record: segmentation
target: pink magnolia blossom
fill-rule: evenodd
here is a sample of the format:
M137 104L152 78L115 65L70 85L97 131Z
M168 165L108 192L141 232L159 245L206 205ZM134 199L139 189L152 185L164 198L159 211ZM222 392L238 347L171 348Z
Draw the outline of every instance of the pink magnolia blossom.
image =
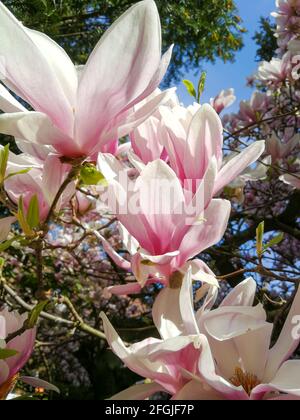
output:
M284 52L289 42L290 41L298 37L299 30L300 24L300 0L276 0L277 11L272 13L272 16L275 17L277 25L275 35L278 39L279 50Z
M0 360L0 399L5 399L7 395L13 386L16 376L26 363L31 355L34 346L35 338L35 329L28 330L21 335L13 339L7 344L4 342L8 335L17 331L22 327L24 322L27 318L27 314L20 315L16 312L9 312L6 308L0 312L0 349L10 349L15 350L18 352L15 356Z
M292 66L291 59L291 53L287 52L282 58L274 58L269 62L265 61L260 64L256 77L260 81L264 83L264 84L268 86L272 85L277 87L285 83L287 79L291 77Z
M252 94L250 101L240 101L240 108L236 118L239 119L239 123L240 127L244 127L261 121L262 117L265 115L271 100L269 96L265 93L259 92L257 91Z
M188 278L185 278L182 288L174 289L166 288L159 295L155 302L153 309L153 321L160 334L161 339L150 338L128 347L122 341L104 314L102 316L104 330L111 349L124 363L131 370L153 382L134 386L116 395L110 399L144 399L159 391L163 391L175 396L191 382L191 376L198 375L198 365L203 338L199 332L188 333L192 329L189 323L189 318L194 315L190 310L190 284L191 278L190 273ZM252 305L255 291L255 282L248 280L230 293L223 305ZM214 302L217 295L216 287L205 283L205 275L202 279L203 286L208 292L198 316L203 316L208 313ZM193 392L189 399L193 399Z
M287 184L292 186L293 187L297 189L300 189L300 173L296 173L294 174L286 174L281 176L280 179L282 181Z
M300 309L300 290L296 295L283 329L275 345L270 347L273 324L266 322L266 314L261 304L253 307L257 283L251 279L246 280L235 288L224 300L219 308L210 310L217 293L209 286L209 292L202 307L195 314L193 300L191 271L186 274L180 290L165 289L164 294L160 294L153 308L153 318L163 340L156 341L152 339L134 345L135 347L126 348L105 317L104 326L111 348L124 362L128 367L141 375L152 380L173 396L174 400L197 399L223 400L300 399L300 361L289 359L298 346L300 340L299 329L294 321ZM174 376L160 379L161 372L169 372L169 364L175 359L176 384L174 384ZM185 357L181 358L184 345L189 346L189 358ZM126 397L134 400L136 388L126 392ZM171 344L172 354L164 352ZM140 369L138 365L147 366L147 371ZM149 387L147 396L152 395L152 391ZM159 362L155 367L154 360Z
M279 399L286 398L287 393L292 400L300 397L300 362L296 360L289 360L299 343L300 339L299 328L295 327L295 316L298 316L300 308L300 290L296 295L283 329L275 345L271 349L271 337L273 329L273 324L266 322L266 314L261 304L252 307L256 289L250 285L249 293L241 297L241 286L233 290L233 294L225 299L219 308L199 315L194 313L192 299L183 299L187 306L190 301L190 307L180 311L186 330L190 334L201 333L202 337L201 356L199 358L199 376L194 376L191 382L176 395L173 399L190 399L189 389L194 388L193 394L195 399L203 399L208 390L212 399L254 400L269 399ZM191 292L191 278L183 285L186 289L186 298ZM232 306L232 296L239 297L241 301L239 306Z
M12 224L16 222L16 218L13 216L9 216L0 219L0 242L2 242L6 240L11 230L11 228Z
M236 101L236 97L234 94L234 89L229 89L225 90L222 90L216 97L211 99L210 102L211 105L218 114L220 114L224 109L229 107Z
M264 141L257 141L244 150L230 162L223 161L223 128L220 118L211 106L206 104L202 106L196 104L187 108L180 106L161 106L158 111L161 117L153 127L153 121L147 121L139 127L140 132L144 132L143 143L140 138L139 144L149 148L149 153L145 156L138 152L138 156L129 153L129 158L132 164L140 171L144 168L144 164L148 163L155 155L155 146L159 151L156 156L162 154L164 145L167 155L167 160L185 187L191 189L195 193L198 181L203 179L205 173L214 157L217 161L217 167L218 171L214 187L214 195L218 194L225 186L237 178L243 171L260 157L264 150ZM134 151L137 146L133 146Z
M161 81L168 66L172 48L161 59L161 28L158 13L154 1L146 0L134 5L113 24L100 40L84 67L76 68L67 55L58 45L44 34L25 28L0 2L0 55L3 62L2 82L30 105L36 112L29 112L15 100L2 85L0 91L0 107L6 114L0 116L0 132L40 145L51 145L58 153L71 158L92 156L100 150L115 151L118 138L124 136L150 116L161 103L168 98L172 90L161 93L136 111L135 107L155 90Z
M275 133L273 133L271 137L269 137L266 141L266 153L272 156L272 163L276 163L278 160L282 159L290 154L297 145L299 145L300 141L300 135L298 134L294 135L288 142L284 143L281 141Z
M130 136L131 146L135 155L145 164L157 159L167 160L167 156L162 139L162 118L159 107L154 114L143 123L133 130ZM179 100L175 92L167 102L167 106L173 109L179 106ZM161 91L158 89L138 106L144 105L155 97L161 94ZM128 158L132 158L130 152Z
M119 161L109 155L99 155L98 164L100 170L109 181L109 191L115 208L111 210L117 215L118 219L139 244L139 251L133 256L131 266L137 279L143 288L151 274L156 282L160 278L167 283L171 274L181 269L187 261L214 244L220 241L225 231L230 213L230 202L212 198L214 183L216 175L216 159L212 159L210 166L207 170L194 195L184 189L174 171L163 160L157 160L148 164L142 171L137 179L132 181L122 167ZM126 176L122 180L116 179L121 173Z
M70 165L61 163L59 156L49 153L44 163L39 159L29 155L25 154L16 155L10 152L7 167L6 176L7 178L4 183L5 189L11 200L17 205L21 196L23 196L24 210L27 211L31 198L36 195L38 199L40 222L45 220L52 204L59 189L70 170ZM71 182L60 198L57 204L56 211L68 203L70 199L75 192L75 184ZM28 173L18 173L27 169Z
M107 340L111 348L115 353L125 364L130 369L143 377L155 381L154 383L135 386L111 398L113 399L144 399L156 392L160 391L164 391L172 395L179 391L190 379L185 376L185 371L192 373L196 373L197 369L197 361L199 357L199 349L200 343L198 335L181 335L179 330L181 321L178 311L180 288L174 289L167 288L159 294L153 309L153 319L162 339L150 338L138 343L132 345L128 347L122 341L103 312L101 316ZM207 278L204 273L201 280L213 290L215 296L217 287L206 282ZM204 305L207 311L209 308L210 300L207 298ZM168 314L164 318L164 312Z
M221 119L210 105L205 104L198 109L191 118L189 117L182 122L168 107L163 106L159 109L163 116L163 120L165 127L165 145L170 161L170 165L175 172L183 184L188 180L193 181L190 187L195 193L196 182L204 178L212 159L216 159L217 165L217 173L214 182L213 195L217 194L228 184L240 175L244 170L258 159L264 151L265 145L264 141L255 142L227 163L223 164L223 129Z

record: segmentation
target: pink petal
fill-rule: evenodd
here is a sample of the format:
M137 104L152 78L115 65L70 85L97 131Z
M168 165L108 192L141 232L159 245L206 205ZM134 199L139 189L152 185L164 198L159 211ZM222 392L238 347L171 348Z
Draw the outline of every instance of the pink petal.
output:
M182 264L191 258L220 241L223 236L227 226L229 217L230 216L231 206L230 202L223 200L212 200L204 214L204 220L202 224L192 226L184 238L180 246L180 259L179 264Z
M21 24L15 18L1 2L0 5L0 37L1 41L0 54L5 60L5 78L4 83L18 95L32 105L34 109L45 113L51 118L53 122L65 132L70 134L73 124L73 113L71 99L73 99L66 96L66 84L69 84L72 79L72 73L67 71L71 66L70 62L60 48L52 41L48 40L46 36L27 29ZM13 41L13 49L11 47ZM63 72L67 72L66 76Z
M284 361L286 361L294 352L298 346L300 339L299 334L294 334L292 333L295 328L297 332L297 323L294 322L294 317L298 318L299 323L300 305L300 287L297 292L287 318L280 335L276 343L272 348L270 352L269 358L266 370L266 376L265 380L268 381L272 379L277 371Z
M223 129L221 121L218 115L209 104L204 104L194 116L190 126L185 150L184 161L184 170L187 179L202 179L213 155L217 160L219 166L221 165L222 157L223 135Z
M83 144L95 144L106 127L108 123L118 116L131 102L134 106L134 100L140 96L146 89L160 65L161 55L161 28L157 9L153 1L143 1L134 5L117 20L102 37L92 53L81 75L78 93L78 106L76 112L76 138Z
M242 173L245 169L256 161L263 153L265 149L265 141L256 141L244 150L239 154L233 158L219 171L217 179L214 190L214 196L218 193L227 185L231 182Z
M178 303L179 303L179 297L180 289L172 289L168 287L162 290L156 298L152 309L152 313L153 321L160 334L163 339L167 339L172 338L178 336L182 334L183 330L182 320Z
M19 103L9 92L0 82L0 109L1 111L9 113L14 112L22 112L26 110L24 106Z
M156 393L166 391L160 385L154 382L153 383L147 384L141 384L135 385L115 395L108 399L116 401L120 400L122 401L127 400L133 400L135 401L144 400Z
M230 293L225 297L219 307L228 306L252 306L254 302L255 297L257 288L257 285L254 279L248 278L232 289Z

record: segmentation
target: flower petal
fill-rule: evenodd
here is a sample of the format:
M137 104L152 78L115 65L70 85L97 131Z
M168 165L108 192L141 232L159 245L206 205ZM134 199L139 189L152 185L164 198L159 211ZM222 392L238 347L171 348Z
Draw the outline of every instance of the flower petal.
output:
M199 335L199 329L196 321L195 314L194 305L193 294L192 273L190 267L184 278L180 291L179 299L180 311L183 322L184 327L186 335Z
M253 305L257 288L257 284L253 278L248 278L239 284L234 288L231 291L223 300L220 307L229 306L251 306Z
M48 391L53 391L59 394L60 394L60 390L54 385L46 381L42 380L38 378L33 377L21 376L20 379L23 382L35 388L42 388Z
M10 88L19 96L32 105L35 110L43 112L47 114L57 126L61 128L65 133L71 133L73 125L73 112L72 108L74 104L70 102L70 98L65 96L64 86L59 79L58 74L64 74L66 62L65 56L58 46L54 47L54 41L45 42L46 37L35 32L27 29L17 20L1 2L0 5L0 37L1 41L0 50L0 55L5 59L4 66L5 66L4 83ZM72 79L68 73L64 78L65 82Z
M105 127L125 109L137 98L145 91L160 65L161 57L161 30L159 18L155 4L152 0L137 3L124 13L104 34L92 53L81 75L78 92L78 106L76 112L76 137L82 142L92 143L98 140Z
M11 216L9 217L1 218L0 221L0 242L5 241L7 238L9 234L11 229L11 225L16 222L16 218Z
M287 360L294 352L298 346L300 341L299 328L297 325L299 323L300 305L300 289L299 287L296 294L292 305L280 335L276 343L270 351L269 358L267 366L266 371L265 381L270 381L274 376L283 362ZM292 333L295 328L295 334Z
M0 133L13 136L19 139L24 139L31 142L43 145L52 145L56 150L64 155L75 157L82 156L81 150L76 148L76 145L73 140L58 129L45 114L37 112L31 112L27 111L25 112L11 113L0 115Z
M217 179L214 190L214 195L218 194L223 188L235 179L239 175L249 166L257 160L263 153L265 149L265 141L256 141L244 150L238 155L234 157L219 171Z
M181 242L180 249L180 264L185 262L199 253L217 243L221 240L227 227L229 216L230 216L231 206L230 202L226 200L212 200L204 213L204 221L200 224L192 226Z
M194 116L190 126L184 156L184 170L187 179L193 179L198 180L202 179L209 165L211 158L213 157L217 158L218 168L221 164L222 158L223 134L223 127L219 116L210 105L204 104Z
M205 401L220 400L224 400L223 396L212 388L199 381L201 380L191 380L171 398L174 400L184 401L185 400L194 401L198 400L199 401L203 400Z
M0 109L1 111L9 113L14 112L22 112L26 110L24 106L19 103L9 92L0 82Z
M152 309L152 313L153 321L160 334L163 339L167 339L172 338L178 336L182 334L183 330L182 320L179 307L179 299L180 289L172 289L167 287L161 291L156 298Z
M300 397L300 360L289 360L282 365L279 369L274 378L268 384L264 384L260 385L253 390L253 399L258 399L263 394L273 391L279 391L285 394L294 395L292 396Z
M164 388L158 384L154 382L153 382L149 384L141 384L135 385L109 398L109 400L116 400L114 401L123 400L133 400L137 401L146 399L152 395L159 392L163 392Z

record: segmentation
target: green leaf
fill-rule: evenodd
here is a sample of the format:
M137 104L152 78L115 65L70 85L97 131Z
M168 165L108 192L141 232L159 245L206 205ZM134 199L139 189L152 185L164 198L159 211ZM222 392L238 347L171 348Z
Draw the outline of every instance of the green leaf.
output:
M35 307L30 313L27 320L26 319L25 324L27 329L31 329L34 328L37 323L38 320L41 313L45 308L49 302L50 301L46 300L38 303Z
M193 83L190 81L186 79L184 81L183 79L183 84L184 84L187 90L190 95L191 96L196 99L197 99L197 96L195 88Z
M32 230L33 229L36 228L39 224L40 219L39 216L39 205L37 195L34 195L31 199L29 205L27 215L27 220L28 224Z
M3 252L7 250L13 243L14 242L17 240L18 240L19 236L15 236L17 237L13 237L13 238L3 242L0 245L0 252Z
M24 206L23 202L23 198L24 197L20 196L18 206L18 211L16 215L17 218L20 225L26 236L31 236L33 232L29 224L28 225L27 217L25 217Z
M198 95L197 100L199 104L200 102L200 100L205 87L206 80L207 74L206 72L202 72L202 73L199 80L198 87Z
M264 245L263 249L264 251L276 245L277 245L283 241L284 237L284 233L280 233L269 241L266 245Z
M7 176L5 177L5 181L6 180L14 176L28 173L32 168L26 168L28 169L24 169L17 172L11 173Z
M99 172L95 166L91 164L85 164L81 169L80 174L80 178L83 184L86 185L100 185L107 186L108 184L105 178L101 172Z
M5 259L1 257L0 258L0 276L2 276L2 272L4 267L5 261Z
M0 349L0 360L8 359L9 358L15 356L20 352L17 351L12 349L4 348L5 349Z
M3 183L5 176L7 165L8 160L9 156L9 145L6 145L0 152L0 182Z
M263 252L263 244L264 228L265 224L264 221L260 223L256 231L256 244L257 254L259 258L262 256Z

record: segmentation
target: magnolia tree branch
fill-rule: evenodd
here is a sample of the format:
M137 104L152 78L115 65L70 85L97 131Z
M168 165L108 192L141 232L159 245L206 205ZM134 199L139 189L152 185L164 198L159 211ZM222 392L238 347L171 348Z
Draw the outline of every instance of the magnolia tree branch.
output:
M55 316L44 311L40 312L40 317L44 319L55 323L70 329L78 329L86 333L99 338L105 340L106 338L104 333L100 331L95 329L86 323L82 319L69 299L63 296L62 300L66 305L70 311L75 320L76 321L72 321L59 317ZM0 281L4 291L20 305L24 310L31 312L36 306L29 304L22 299L6 282L2 277ZM22 328L9 336L9 341L18 336L26 332L25 323Z
M256 128L265 123L269 123L273 121L281 118L285 118L289 116L296 116L299 112L299 108L296 108L291 111L281 114L273 116L263 119L260 121L252 123L232 133L228 133L228 137L223 140L225 141L231 137L236 137L240 135L250 129Z
M72 167L66 178L60 187L52 203L44 224L46 227L50 220L55 210L59 200L66 189L71 182L76 178L80 171L81 165L84 159L80 159L77 161L72 162Z

